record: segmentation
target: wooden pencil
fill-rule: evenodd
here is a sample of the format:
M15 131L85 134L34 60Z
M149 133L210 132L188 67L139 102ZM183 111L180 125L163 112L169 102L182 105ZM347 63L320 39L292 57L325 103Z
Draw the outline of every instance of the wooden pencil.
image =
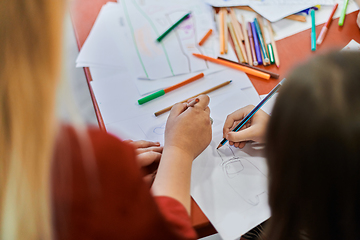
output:
M269 34L270 38L274 53L275 63L278 68L280 65L280 60L279 58L277 49L276 44L274 38L272 26L271 27L271 23L268 19L267 21L267 25L269 32Z
M250 44L247 33L246 27L246 23L243 15L241 16L242 18L242 28L244 39L245 46L246 50L247 58L249 65L252 66L253 64L253 60L252 60Z
M224 37L225 33L223 32L225 31L224 28L224 13L221 8L219 12L219 34L220 50L220 54L224 54L225 52L225 41Z
M230 36L232 40L234 47L235 52L239 60L239 62L245 62L244 58L239 46L239 42L235 33L232 22L229 22L228 25L230 32Z
M234 29L234 32L238 40L240 50L243 56L244 62L248 63L248 58L247 58L245 49L243 44L244 38L241 28L236 16L234 9L231 8L230 11L230 16L232 25Z
M218 59L219 59L230 62L236 64L251 68L255 70L269 74L271 78L273 78L277 79L281 76L279 74L268 71L257 67L252 66L242 63L235 62L231 60L221 57L218 57Z
M224 16L224 51L226 55L228 51L228 40L229 36L228 23L227 25L228 20L227 13L227 9L225 8L221 9L223 10Z
M188 100L196 97L200 95L207 94L214 91L227 85L231 83L233 81L231 80L230 80L216 86L207 90L195 95L180 102L181 103L187 102ZM168 107L154 113L155 116L158 116L162 114L171 110L171 108L175 105L172 105Z

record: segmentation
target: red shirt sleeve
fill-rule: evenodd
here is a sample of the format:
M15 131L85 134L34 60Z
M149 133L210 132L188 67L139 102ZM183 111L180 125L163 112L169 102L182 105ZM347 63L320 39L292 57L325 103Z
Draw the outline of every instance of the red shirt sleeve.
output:
M77 132L72 127L64 127L61 131L61 136L56 147L52 170L52 188L53 222L56 239L196 239L196 234L192 228L190 220L184 207L174 199L166 197L156 197L156 203L150 193L147 185L143 182L140 170L136 163L134 149L129 145L110 135L98 130L92 130Z

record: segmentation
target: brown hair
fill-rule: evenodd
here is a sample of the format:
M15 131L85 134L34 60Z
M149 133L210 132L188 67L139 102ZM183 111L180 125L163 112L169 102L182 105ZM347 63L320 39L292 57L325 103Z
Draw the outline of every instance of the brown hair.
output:
M272 215L267 226L267 239L276 240L295 239L360 239L360 232L358 228L360 224L360 163L360 53L342 52L328 54L316 57L304 65L297 68L288 78L280 92L273 110L267 133L267 144L266 153L269 169L269 202Z
M0 137L0 239L51 239L50 188L50 166L56 129L55 110L55 98L57 82L60 74L61 58L62 27L64 8L63 0L0 0L0 7Z

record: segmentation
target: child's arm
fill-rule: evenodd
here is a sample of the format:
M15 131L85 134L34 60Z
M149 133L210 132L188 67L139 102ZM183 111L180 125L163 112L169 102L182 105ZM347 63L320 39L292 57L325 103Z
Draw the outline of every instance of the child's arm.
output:
M229 141L229 144L239 148L243 148L247 141L254 141L264 143L267 125L269 119L269 115L260 109L254 115L245 125L244 127L237 132L233 132L231 131L247 114L251 112L254 107L253 105L249 105L228 115L223 128L223 137Z
M152 187L153 194L156 196L166 196L174 198L183 204L190 214L190 182L192 161L209 145L212 135L211 131L210 110L208 107L209 100L208 96L203 95L198 97L201 100L194 106L188 108L186 103L180 103L175 105L172 109L166 124L165 135L165 143L160 163L156 177Z

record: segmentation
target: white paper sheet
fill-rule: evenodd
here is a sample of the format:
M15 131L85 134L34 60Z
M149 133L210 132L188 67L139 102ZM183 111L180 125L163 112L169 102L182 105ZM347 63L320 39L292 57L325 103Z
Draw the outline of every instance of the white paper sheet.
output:
M106 126L117 122L119 127L125 131L133 131L135 130L127 125L134 122L138 122L145 118L152 122L155 118L154 113L175 103L197 94L226 81L233 80L232 83L209 94L212 97L226 93L237 92L245 88L253 87L251 82L245 74L237 70L229 69L214 73L207 76L192 83L142 105L138 105L137 100L141 97L137 90L135 85L127 75L120 72L105 70L101 68L89 68L94 80L91 84ZM169 114L162 114L166 116ZM96 78L102 78L101 80Z
M132 75L144 79L156 79L209 69L211 65L205 61L192 56L192 53L199 53L215 57L214 52L215 42L210 40L205 47L201 47L197 44L209 29L214 29L214 24L212 18L212 9L200 0L172 1L161 0L159 1L137 1L125 0L118 3L111 2L104 5L89 36L84 45L77 60L77 66L108 66L123 67L127 68ZM156 42L156 38L164 32L173 24L188 12L191 12L191 16L185 20L166 36L160 43Z
M215 150L222 138L222 131L223 123L227 115L241 107L251 104L258 104L250 102L246 96L238 94L232 96L217 105L212 107L212 114L223 119L222 124L213 126L213 139L209 147L193 162L191 186L191 195L211 222L223 239L228 240L237 238L271 216L267 202L267 168L265 160L262 156L262 149L254 149L253 145L249 144L242 150L231 147L227 144L217 150Z
M346 51L360 51L360 44L354 40L352 40L341 50Z

